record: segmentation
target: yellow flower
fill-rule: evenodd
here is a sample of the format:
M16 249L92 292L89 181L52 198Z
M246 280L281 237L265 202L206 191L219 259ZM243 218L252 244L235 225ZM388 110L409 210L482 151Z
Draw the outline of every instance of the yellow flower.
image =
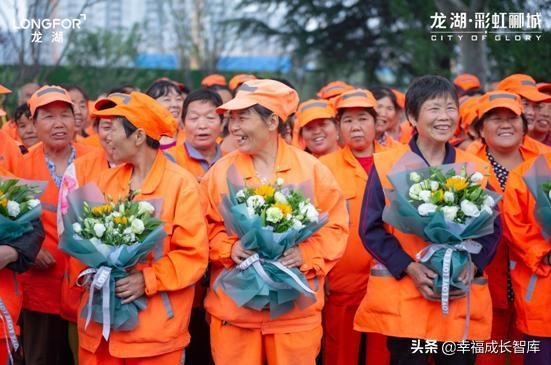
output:
M441 189L438 190L434 192L433 193L432 197L435 202L440 202L444 200L444 191Z
M263 185L255 189L255 194L258 195L263 196L261 197L266 198L274 195L276 189L269 185Z
M113 219L115 224L117 224L117 225L121 223L121 218L119 217L114 217L114 219Z
M276 203L272 205L272 207L279 208L283 214L284 217L288 216L287 215L292 213L292 208L290 205L281 203Z
M454 176L456 177L451 177L446 180L445 185L448 188L454 189L456 191L460 191L468 187L469 185L468 180L462 177Z
M6 199L8 198L5 198L0 201L0 205L5 208L6 208L8 200Z
M124 225L126 225L128 221L126 217L122 217L121 219L121 223Z

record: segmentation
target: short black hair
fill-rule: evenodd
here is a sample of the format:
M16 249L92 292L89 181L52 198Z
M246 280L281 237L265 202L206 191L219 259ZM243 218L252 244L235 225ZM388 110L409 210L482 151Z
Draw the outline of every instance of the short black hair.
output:
M117 119L121 121L126 137L130 137L138 128L131 123L127 118L118 115ZM150 147L155 150L158 150L160 147L160 142L146 135L146 145Z
M471 125L472 125L476 132L480 135L480 130L481 130L485 120L491 115L492 110L489 111L482 116L482 118L476 118ZM523 129L525 136L528 131L528 121L524 113L521 113L520 117L521 117L523 124Z
M13 119L16 123L22 116L26 116L28 118L30 118L31 114L30 113L30 109L27 103L23 103L16 108L13 115Z
M410 115L417 119L422 105L427 101L439 97L451 96L455 102L457 106L459 105L458 96L454 85L447 79L443 77L435 75L426 75L413 80L406 93L405 107L408 120Z
M76 90L80 92L85 100L87 101L91 100L90 99L88 95L83 88L77 85L73 84L65 84L60 87L62 87L69 92L69 91L74 90Z
M257 112L264 121L266 121L271 115L275 113L267 108L259 104L252 105L252 109ZM281 124L284 124L285 120L284 122L276 113L279 122L278 129L279 129Z
M376 100L378 100L382 99L386 97L390 98L390 99L396 110L400 110L401 108L398 103L397 100L396 96L393 91L389 88L381 86L375 86L368 89L372 93Z
M231 91L229 87L226 85L214 84L207 87L206 88L215 92L222 90L228 91L231 95L235 96L235 93Z
M336 121L339 123L342 117L342 116L346 110L348 108L342 108L338 110L336 117ZM374 119L374 121L377 117L377 113L375 109L373 108L361 108L366 110ZM331 119L333 119L332 117Z
M151 84L148 88L145 93L149 96L155 99L168 95L172 91L173 91L180 95L183 95L183 93L175 82L168 80L157 80Z
M182 121L183 119L185 123L185 118L187 114L188 108L191 103L195 101L201 101L208 102L212 103L216 108L222 105L222 100L219 94L210 88L206 88L202 87L191 92L186 98L183 104L182 117ZM223 119L223 114L219 114L221 123Z
M136 87L130 84L126 84L122 85L118 85L113 87L106 92L107 96L111 94L116 93L129 94L134 91L138 91Z

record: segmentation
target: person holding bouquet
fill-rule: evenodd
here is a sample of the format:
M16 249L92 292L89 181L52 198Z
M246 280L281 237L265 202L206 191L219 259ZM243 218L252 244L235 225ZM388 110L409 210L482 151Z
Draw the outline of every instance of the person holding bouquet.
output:
M350 232L345 253L328 275L329 284L326 288L327 297L324 309L324 331L323 352L324 364L343 365L357 363L363 334L353 330L353 320L358 307L365 294L372 257L363 247L358 231L360 215L367 178L373 162L373 154L386 149L375 140L375 131L377 101L369 90L354 89L345 92L335 99L339 131L345 145L342 149L320 158L321 162L328 166L339 183L345 195L350 216ZM388 362L388 353L386 349L385 337L371 332L367 337L366 364Z
M323 307L325 277L344 252L348 233L348 216L344 197L331 171L314 157L286 143L278 134L279 126L297 109L298 97L297 92L276 80L247 80L239 89L234 99L218 108L219 113L230 112L230 132L238 142L238 149L219 160L204 177L200 188L207 203L207 218L209 230L211 270L211 286L205 301L205 307L211 316L211 343L214 362L219 365L232 364L262 365L314 364L319 351L322 334L321 311ZM280 253L281 249L276 240L282 237L290 238L281 254L272 255L265 251L246 249L259 241ZM222 278L237 277L247 278L248 273L253 273L253 285L226 287ZM282 306L276 298L286 298L296 292L288 284L303 288L307 296L300 296ZM254 226L254 237L234 232L244 220ZM256 275L252 270L267 271L271 268L280 274L284 272L292 274L278 276L282 281L292 276L297 280L287 280L285 284L266 273ZM236 290L247 296L249 291L255 294L248 303L237 305L238 297L230 294ZM243 208L243 219L231 222L224 211L229 208L234 213ZM307 227L317 221L302 241L298 237L304 234L304 223ZM302 214L296 215L293 207L298 200ZM233 196L235 185L245 186ZM248 202L227 206L228 201ZM292 223L292 227L273 224L283 221L283 225ZM252 224L265 221L273 225ZM269 200L271 207L264 211ZM306 195L310 198L307 204Z
M4 226L0 233L0 314L2 325L6 330L0 337L0 364L8 364L12 356L11 351L18 351L19 344L16 336L19 335L19 328L16 324L21 310L23 299L16 273L26 272L33 264L40 249L45 236L42 224L38 218L26 224L30 226L30 231L13 237L15 231ZM16 211L12 213L13 209L8 209L9 200L3 197L10 192L0 191L0 205L5 209L0 209L0 221L10 220L17 221L16 217L25 213ZM8 171L0 166L0 190L7 180L17 179ZM8 213L6 217L3 213Z
M22 329L22 338L26 348L25 355L27 364L69 364L73 362L68 342L68 323L60 316L61 306L61 286L65 268L66 256L58 249L57 220L57 203L63 175L73 160L97 149L74 143L75 125L72 100L68 92L59 86L46 85L36 91L28 101L31 117L41 142L22 157L14 172L16 176L26 179L48 181L47 187L40 199L42 204L42 214L41 218L46 234L43 246L38 254L35 266L20 276L23 292Z
M476 152L476 156L492 166L488 182L494 191L504 194L509 172L525 161L547 152L551 152L551 148L544 145L526 144L527 121L522 112L521 98L516 94L503 91L495 91L484 94L478 101L477 118L473 125L482 142L481 146ZM494 258L487 268L488 282L492 299L493 311L492 340L521 340L521 335L515 327L514 295L510 275L510 260L514 260L509 253L509 245L506 235L503 235L498 247ZM480 355L477 360L477 364L502 364L506 361L507 353L497 354L486 353ZM510 358L513 365L522 363L522 354L511 354ZM503 205L501 201L498 206L503 213Z
M88 294L82 297L78 320L79 342L79 361L81 365L100 364L171 364L184 363L185 349L190 340L188 328L194 293L194 285L202 276L207 266L208 256L207 232L197 183L194 177L182 168L169 161L159 149L159 141L162 135L170 136L174 133L173 117L160 104L150 97L139 92L132 92L128 95L114 94L95 103L96 116L113 120L105 142L113 159L122 164L102 173L97 184L102 192L115 199L131 196L136 200L162 199L161 219L166 236L147 256L145 261L141 260L127 276L115 282L114 294L125 304L146 298L146 306L138 312L138 324L130 330L111 330L107 340L102 333L102 325L91 320L87 327L82 310L88 300Z
M476 242L462 242L479 248L479 252L472 255L472 265L466 264L454 282L468 290L453 289L449 291L449 303L444 307L439 291L450 287L442 284L439 290L436 284L439 274L414 258L429 247L429 243L416 234L407 233L403 224L406 219L388 225L385 211L391 208L404 208L412 202L406 198L401 205L391 204L389 198L399 192L388 178L394 169L402 169L407 174L413 165L437 168L441 164L468 163L474 164L477 172L467 179L465 172L454 172L444 181L458 193L469 186L468 191L475 191L479 198L485 194L481 188L486 186L484 175L490 167L478 159L452 147L448 142L453 135L458 118L458 99L453 85L443 77L427 75L416 79L410 86L406 95L406 116L418 132L407 145L375 155L366 187L360 223L360 236L365 247L374 258L367 287L367 292L356 314L353 327L358 331L380 333L388 336L387 345L391 364L426 364L430 355L423 351L413 351L416 343L422 347L425 340L437 341L439 346L434 356L436 364L474 364L476 355L471 352L458 352L450 356L443 354L441 346L444 341L479 340L489 339L491 330L491 297L482 272L492 258L501 234L501 225L491 209L466 201L462 210L452 206L446 212L446 219L477 215L491 222L484 235L476 238ZM406 220L413 223L423 222L424 215L429 219L438 219L441 223L438 235L452 237L449 227L453 225L457 230L462 225L445 222L442 213L435 214L436 205L428 204ZM432 194L433 182L427 189L428 201L443 202L442 185L434 180L436 190ZM410 178L420 182L419 176L410 173ZM446 199L456 199L448 193ZM437 169L439 177L444 174ZM434 209L430 215L429 207Z
M525 162L510 172L506 187L503 208L510 251L515 260L511 264L511 277L514 294L514 303L517 314L516 319L516 327L523 333L526 344L524 359L524 364L537 365L551 364L551 317L549 309L551 305L551 153L547 153Z

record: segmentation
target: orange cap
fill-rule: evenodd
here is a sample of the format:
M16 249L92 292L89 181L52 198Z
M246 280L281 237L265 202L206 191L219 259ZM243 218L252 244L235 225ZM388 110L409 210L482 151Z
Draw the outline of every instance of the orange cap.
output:
M539 91L537 87L534 79L528 75L524 74L514 74L507 77L500 82L497 86L496 90L502 90L518 94L522 97L530 101L535 102L540 102L550 100L551 96L545 94Z
M329 83L320 89L316 96L322 99L329 99L337 96L341 94L346 91L353 89L352 86L344 82L338 80Z
M92 116L97 117L113 118L118 116L122 116L128 119L135 127L143 129L148 136L157 141L163 136L173 137L176 132L176 123L171 113L154 99L147 95L140 92L134 91L129 94L115 93L111 94L106 98L99 99L95 104L95 110Z
M0 94L4 94L11 93L11 90L0 84Z
M35 113L38 108L54 102L59 101L67 103L73 106L72 100L69 94L65 89L55 85L45 85L33 93L29 100L27 102L30 110L31 116L35 116Z
M310 99L300 104L297 111L295 124L299 129L305 126L314 120L318 119L322 119L335 118L336 112L335 108L331 102L327 100L315 99Z
M520 115L522 112L522 105L521 100L519 95L512 93L499 90L490 92L489 92L481 96L478 100L479 105L477 115L479 119L485 114L490 111L497 108L506 108L514 112L516 115Z
M537 86L538 91L539 91L546 94L551 94L551 83L538 83Z
M231 78L229 82L229 86L230 90L234 91L236 89L242 84L247 81L256 79L256 76L255 76L251 74L238 74Z
M227 84L226 80L224 76L219 74L213 74L206 76L201 82L201 86L206 87L212 86L215 85L219 85L226 86Z
M233 110L240 110L248 108L257 104L263 106L276 114L285 122L291 114L296 111L299 100L297 92L293 89L278 81L267 79L259 79L257 80L249 80L242 84L237 90L236 96L231 100L216 109L217 113L221 114Z
M344 108L351 108L355 107L366 108L376 108L377 102L373 95L370 91L361 89L355 89L344 92L335 99L335 109L338 110Z
M467 91L473 89L480 89L481 86L480 81L477 76L470 74L461 74L454 79L453 84L465 91Z
M463 131L467 131L469 127L474 121L478 115L478 109L480 96L471 96L469 97L464 97L460 99L459 113L460 117L460 127Z
M398 106L402 109L405 109L405 94L396 89L391 89L391 90L394 94L396 98Z

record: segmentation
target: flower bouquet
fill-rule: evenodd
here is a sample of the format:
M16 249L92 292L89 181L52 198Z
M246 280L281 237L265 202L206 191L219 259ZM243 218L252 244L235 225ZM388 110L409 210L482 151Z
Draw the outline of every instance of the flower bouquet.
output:
M501 198L499 194L483 188L480 184L484 179L484 174L474 170L471 164L450 164L437 167L428 167L389 172L388 178L395 189L384 191L391 204L383 210L383 220L404 233L415 234L431 244L417 254L417 259L439 274L434 280L434 291L442 296L442 309L444 314L448 314L448 304L450 287L468 292L470 287L457 279L467 266L472 267L471 254L478 254L482 247L475 239L492 233L498 212L496 204Z
M297 268L288 268L277 261L287 249L304 241L320 229L327 221L327 213L320 213L305 195L306 185L301 189L289 186L285 187L283 179L278 178L275 186L265 184L255 188L240 188L228 181L229 193L223 198L221 210L228 235L233 231L239 238L244 248L256 252L239 265L229 270L224 269L213 285L215 289L220 286L235 302L239 306L243 306L260 311L269 308L271 318L275 318L291 310L297 304L301 309L315 303L315 291L310 288L304 274Z
M523 178L536 201L535 215L542 229L542 234L546 240L551 237L551 170L549 166L546 162L544 156L540 155L535 161L531 169L524 174Z
M64 228L59 247L65 252L90 267L79 275L78 285L89 286L88 304L83 309L87 327L91 319L102 325L104 338L108 339L111 328L117 331L126 331L134 329L138 323L138 310L143 310L147 305L146 298L142 297L128 304L123 304L114 292L116 281L128 275L127 271L146 258L156 245L161 248L165 235L163 222L157 218L160 213L160 201L133 201L138 192L132 190L128 196L115 202L110 198L105 199L95 184L88 184L68 194L68 212L63 216ZM102 290L98 296L94 295L96 290Z

